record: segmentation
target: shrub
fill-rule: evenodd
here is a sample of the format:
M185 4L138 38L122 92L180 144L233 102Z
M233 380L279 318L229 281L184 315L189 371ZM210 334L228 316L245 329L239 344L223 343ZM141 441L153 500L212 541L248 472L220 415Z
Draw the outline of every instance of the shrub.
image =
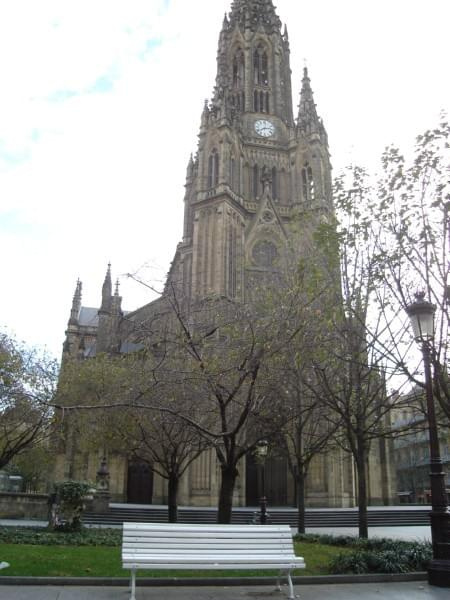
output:
M432 557L432 551L431 544L426 542L411 542L382 538L365 539L352 536L337 536L313 534L300 534L295 536L296 541L315 544L319 543L350 548L355 548L354 552L340 554L330 563L331 573L338 574L389 573L400 573L425 570L429 561Z
M412 543L404 542L395 546L395 542L391 544L391 548L384 549L358 550L349 554L340 554L331 562L330 567L331 572L335 574L344 574L353 573L357 574L368 573L403 573L421 570L425 570L428 563L432 556L431 545L427 544Z
M52 512L51 525L54 530L64 532L78 531L82 529L81 517L84 507L84 501L92 487L89 483L70 480L55 484L55 489L56 503ZM64 518L64 522L61 521L61 515Z

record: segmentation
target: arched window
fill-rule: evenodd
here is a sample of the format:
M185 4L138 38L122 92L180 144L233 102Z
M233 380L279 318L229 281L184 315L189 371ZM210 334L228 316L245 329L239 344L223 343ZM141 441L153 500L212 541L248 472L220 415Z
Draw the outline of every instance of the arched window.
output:
M244 54L241 48L239 48L236 53L233 60L233 87L238 90L244 86L245 74L245 59Z
M269 93L269 92L266 92L265 95L265 112L268 113L270 112Z
M217 185L219 180L219 154L215 148L211 153L209 157L208 164L208 188L211 188Z
M305 202L310 202L314 201L315 197L315 193L314 184L313 174L311 166L307 162L302 170L302 184L303 198Z
M233 155L230 159L229 168L229 184L231 189L235 191L236 170L236 162L234 157Z
M253 58L254 76L254 81L255 85L264 86L269 86L269 80L268 56L264 47L261 43L255 50Z
M277 170L274 166L272 169L271 175L272 179L272 199L275 200L279 198L278 185L278 177Z
M228 241L228 291L231 298L235 298L237 290L237 239L236 232L233 226L230 226L229 230Z
M259 177L259 169L258 165L255 164L253 168L252 189L252 193L253 197L256 201L257 197L258 199L260 186Z
M259 94L257 90L255 90L254 93L254 110L255 112L259 112Z

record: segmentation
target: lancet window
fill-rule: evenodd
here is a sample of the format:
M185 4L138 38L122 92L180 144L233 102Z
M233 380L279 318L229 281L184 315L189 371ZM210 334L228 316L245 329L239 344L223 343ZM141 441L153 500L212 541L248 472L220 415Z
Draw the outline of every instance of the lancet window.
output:
M228 293L231 298L235 298L237 291L237 239L236 232L235 228L231 225L229 229L228 242Z
M269 99L269 92L264 92L260 90L254 90L254 111L256 112L269 113L270 106Z
M255 200L258 199L259 195L260 185L260 171L259 167L256 163L253 167L252 176L252 195Z
M229 166L229 184L232 190L236 192L236 193L240 193L240 187L239 182L240 178L239 165L238 159L237 161L234 156L231 156Z
M219 177L219 154L215 148L211 153L208 160L208 189L218 185Z
M243 112L245 109L245 94L242 90L242 92L238 92L231 96L231 98L232 106L236 109Z
M271 174L272 182L272 199L275 200L279 199L279 185L277 169L273 166Z
M254 81L255 85L268 87L269 83L268 58L267 52L262 44L259 44L255 50L254 55Z
M313 174L311 166L307 162L302 170L302 184L303 198L305 202L310 202L314 201L315 197L315 192Z
M236 52L233 61L233 89L240 89L244 87L245 77L245 60L244 53L240 47Z

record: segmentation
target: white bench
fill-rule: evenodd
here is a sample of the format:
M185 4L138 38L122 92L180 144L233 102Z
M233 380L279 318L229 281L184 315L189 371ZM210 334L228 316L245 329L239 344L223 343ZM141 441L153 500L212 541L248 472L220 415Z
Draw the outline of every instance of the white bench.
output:
M123 523L122 568L131 570L131 600L135 600L136 580L136 571L140 569L173 569L177 570L216 569L250 570L257 569L273 569L286 572L289 586L289 599L295 599L294 590L290 573L292 569L305 568L304 558L295 556L291 528L287 525L202 525L168 524Z

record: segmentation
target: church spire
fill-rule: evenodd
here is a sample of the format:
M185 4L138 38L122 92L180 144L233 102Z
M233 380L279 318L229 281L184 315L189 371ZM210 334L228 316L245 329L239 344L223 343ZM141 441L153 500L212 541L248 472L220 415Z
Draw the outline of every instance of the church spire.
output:
M108 263L107 271L106 273L104 282L102 288L102 298L101 311L109 312L111 305L112 290L111 267L111 263Z
M323 125L317 114L316 105L314 101L313 93L307 67L305 65L303 75L297 126L299 131L304 135L309 135L325 133Z
M82 282L78 278L72 304L71 313L69 321L69 325L74 325L78 324L78 320L79 314L81 308L82 294Z

